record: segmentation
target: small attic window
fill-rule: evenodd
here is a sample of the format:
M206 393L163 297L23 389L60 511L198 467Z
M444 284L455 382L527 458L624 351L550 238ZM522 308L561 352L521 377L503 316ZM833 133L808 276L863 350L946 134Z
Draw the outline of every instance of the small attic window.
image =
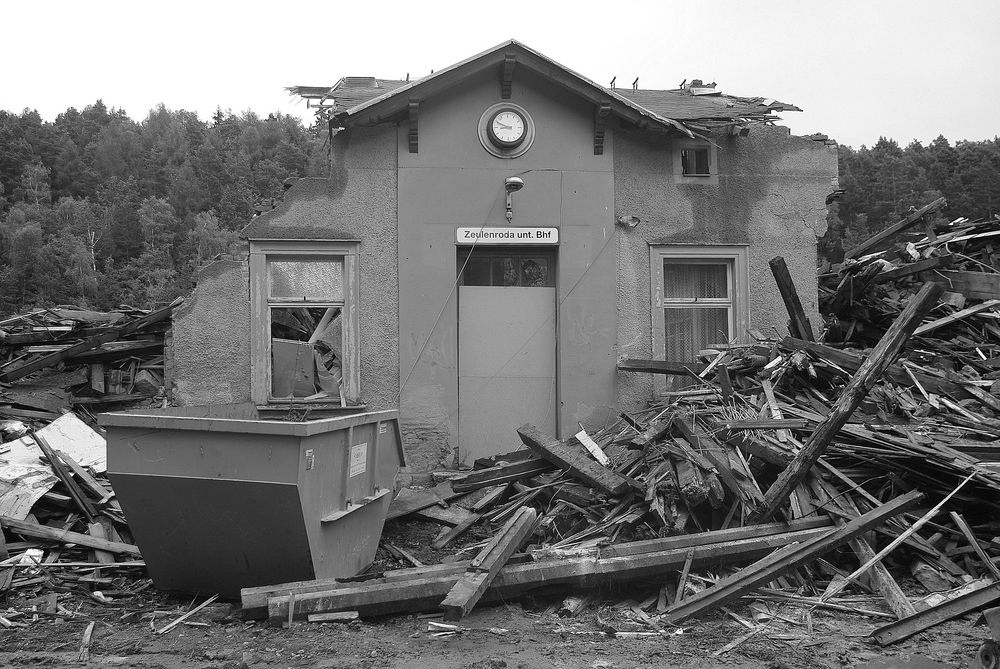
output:
M717 185L719 174L716 147L707 141L694 139L675 139L672 149L674 183L681 183L705 185Z
M681 167L683 176L711 176L709 161L709 150L706 146L705 148L685 148L681 150Z

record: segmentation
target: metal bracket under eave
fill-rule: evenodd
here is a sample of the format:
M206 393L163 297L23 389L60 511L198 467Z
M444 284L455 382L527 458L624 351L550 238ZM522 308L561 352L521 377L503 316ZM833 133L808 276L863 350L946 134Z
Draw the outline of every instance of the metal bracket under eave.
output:
M409 129L408 133L409 153L418 153L418 121L420 101L411 99L408 104Z
M594 155L603 155L606 129L608 118L610 117L611 103L607 101L599 104L595 111L594 132Z
M506 100L511 98L512 92L512 88L513 74L516 63L516 56L513 54L505 54L504 60L501 71L501 98Z

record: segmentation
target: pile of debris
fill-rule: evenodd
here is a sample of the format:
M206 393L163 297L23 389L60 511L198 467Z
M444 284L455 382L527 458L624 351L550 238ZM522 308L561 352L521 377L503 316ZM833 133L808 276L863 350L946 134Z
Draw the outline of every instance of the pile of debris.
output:
M15 592L25 607L0 610L0 627L17 627L39 617L87 620L79 610L79 598L104 607L117 598L135 595L151 585L121 509L106 478L106 444L89 410L94 408L123 407L163 400L164 337L175 303L151 312L127 308L107 313L64 307L40 309L0 321L0 464L0 596Z
M129 533L127 523L104 475L106 468L106 446L104 438L73 413L67 413L37 431L20 422L8 420L0 424L6 441L0 447L0 529L0 594L15 590L30 610L9 609L0 613L0 627L20 626L19 617L41 614L66 619L79 615L65 606L66 597L81 597L106 605L119 596L135 594L151 584L135 580L143 575L144 565Z
M995 265L990 239L1000 236L1000 220L973 223L958 221L890 251L859 253L824 279L823 305L838 304L837 339L818 344L781 257L770 263L790 316L789 337L772 339L753 331L753 345L720 345L704 352L700 364L625 359L621 371L666 375L669 388L649 408L594 433L559 441L526 424L517 431L527 449L482 462L428 490L402 492L389 515L434 519L446 525L432 545L440 549L475 524L490 524L494 537L451 562L368 574L356 579L321 581L245 589L242 602L248 615L266 615L275 625L352 610L363 616L439 609L454 622L480 601L498 601L538 588L648 584L646 592L630 608L652 635L712 610L734 615L726 606L747 595L765 609L768 603L839 610L898 620L872 633L879 643L889 643L1000 599L1000 525L994 519L1000 496L1000 473L988 460L1000 461L1000 427L999 288L989 295L959 287L1000 277L987 271L971 280L968 264ZM861 610L847 588L879 594L888 611ZM886 243L944 202L916 213L877 238ZM950 254L964 268L942 276L938 259ZM930 599L909 596L899 582L939 594ZM562 607L577 612L588 600L574 591ZM965 304L944 292L938 281L966 297ZM851 351L843 342L871 344L870 350Z
M125 308L107 313L83 310L76 307L46 308L0 320L0 415L19 419L51 421L71 407L81 411L96 407L100 409L130 403L162 395L164 334L170 326L170 317L176 302L164 308L148 311ZM41 378L26 378L45 371Z

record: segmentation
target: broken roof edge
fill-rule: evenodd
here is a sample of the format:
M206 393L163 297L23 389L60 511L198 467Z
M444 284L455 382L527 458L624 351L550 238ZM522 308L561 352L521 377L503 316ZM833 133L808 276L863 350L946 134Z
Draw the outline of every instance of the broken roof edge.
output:
M595 102L612 102L612 111L636 121L644 119L665 128L675 130L692 138L696 136L684 123L655 113L635 103L613 90L604 87L516 40L510 39L484 51L423 77L412 81L332 116L330 122L343 128L364 113L376 112L369 116L363 124L383 122L407 108L410 99L405 94L445 81L478 64L470 76L492 65L502 64L502 58L490 58L497 56L505 56L510 49L519 50L529 59L517 63L553 80ZM380 106L389 107L382 115L376 114ZM387 103L399 100L398 108ZM585 95L581 89L590 89L591 95ZM559 82L559 74L565 75L566 80ZM537 59L538 63L532 63L530 59Z

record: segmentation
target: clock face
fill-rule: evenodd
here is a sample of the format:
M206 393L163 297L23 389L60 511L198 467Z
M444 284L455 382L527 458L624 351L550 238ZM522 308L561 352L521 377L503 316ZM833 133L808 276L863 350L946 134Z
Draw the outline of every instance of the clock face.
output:
M526 132L526 126L524 118L517 112L506 108L496 113L489 122L488 128L490 140L499 147L507 148L516 147L524 140Z

